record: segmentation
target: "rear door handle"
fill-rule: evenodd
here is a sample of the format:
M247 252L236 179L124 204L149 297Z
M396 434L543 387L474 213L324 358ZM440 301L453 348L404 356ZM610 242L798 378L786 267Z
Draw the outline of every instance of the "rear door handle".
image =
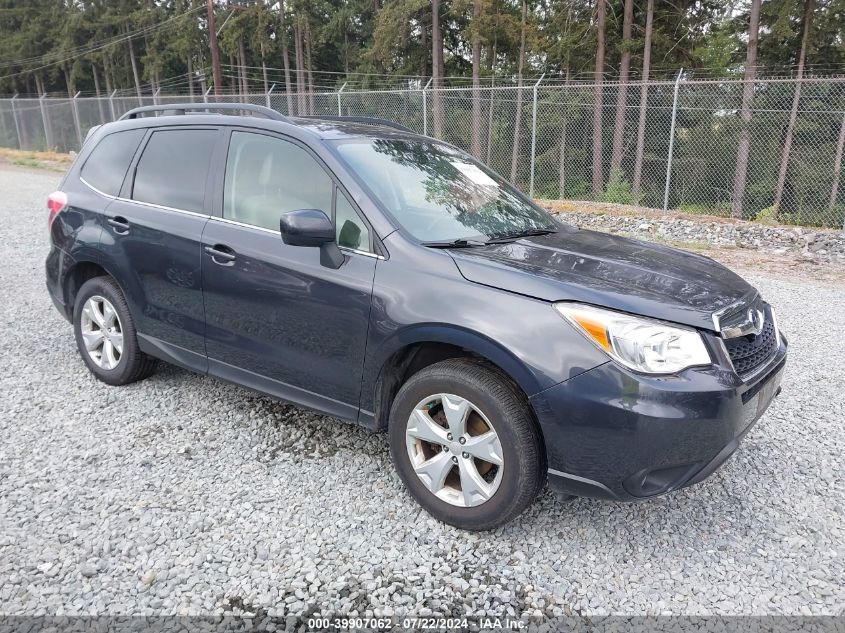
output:
M117 217L107 219L108 224L112 226L115 232L119 235L124 235L128 233L130 229L130 224L124 217L120 216L115 216Z
M224 266L232 266L236 258L234 251L225 245L217 244L213 246L205 246L204 249L212 258L212 259L216 264Z

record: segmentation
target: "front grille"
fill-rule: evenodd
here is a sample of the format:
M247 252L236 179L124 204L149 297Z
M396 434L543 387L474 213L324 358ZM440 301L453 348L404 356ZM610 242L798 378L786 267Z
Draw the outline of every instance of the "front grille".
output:
M745 376L753 372L770 359L776 351L777 337L772 320L768 314L760 335L748 335L725 340L724 343L735 370L741 376Z
M719 316L718 325L722 330L737 326L747 321L748 313L749 309L756 310L764 310L764 305L761 299L758 297L750 303L746 303L740 304Z

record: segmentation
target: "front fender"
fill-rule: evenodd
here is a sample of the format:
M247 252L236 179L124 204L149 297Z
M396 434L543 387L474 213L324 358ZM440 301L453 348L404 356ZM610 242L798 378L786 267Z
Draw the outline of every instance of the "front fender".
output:
M379 373L391 356L412 345L422 343L440 343L459 347L488 360L508 374L528 397L606 362L606 356L562 318L550 302L475 283L463 278L448 253L413 246L388 238L391 258L377 264L360 403L362 417L373 416Z
M543 390L543 382L516 356L496 341L482 334L456 325L432 323L426 323L407 327L395 333L383 342L372 354L368 354L364 372L364 384L371 387L365 387L365 393L371 393L382 369L390 358L403 349L418 344L444 344L456 346L485 359L497 366L519 385L522 390L529 396ZM362 402L364 409L369 408Z

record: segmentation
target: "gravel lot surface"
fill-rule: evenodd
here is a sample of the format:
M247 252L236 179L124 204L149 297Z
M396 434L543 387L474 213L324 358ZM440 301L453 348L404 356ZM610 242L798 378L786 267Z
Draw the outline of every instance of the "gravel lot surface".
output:
M386 437L284 405L224 383L163 365L150 380L114 389L94 380L78 357L70 326L54 310L44 286L43 261L47 248L45 199L59 177L0 166L0 230L8 255L0 271L2 384L0 424L0 612L10 614L206 614L249 611L281 615L309 613L516 614L842 614L845 609L845 432L845 287L750 276L776 308L792 347L783 392L729 463L703 484L642 504L619 504L580 499L566 502L546 491L525 515L493 533L469 534L438 523L422 512L405 492L389 461Z
M586 228L598 230L619 232L642 239L687 242L774 252L780 254L794 252L811 261L842 263L845 259L845 233L840 229L775 225L673 211L665 214L662 210L610 203L581 201L557 201L539 200L542 206L557 213L563 221Z

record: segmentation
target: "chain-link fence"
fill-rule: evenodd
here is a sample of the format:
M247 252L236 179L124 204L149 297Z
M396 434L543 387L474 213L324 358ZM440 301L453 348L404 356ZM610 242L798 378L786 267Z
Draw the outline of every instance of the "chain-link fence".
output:
M800 81L781 79L757 80L748 92L743 81L690 80L592 84L528 82L518 85L431 89L430 85L411 90L347 91L289 94L275 92L218 98L266 105L288 115L333 115L378 117L393 120L423 134L439 137L470 152L529 194L541 198L602 201L798 225L841 227L845 221L845 180L841 177L845 139L845 78L816 78ZM90 127L114 119L138 105L215 101L213 96L115 96L104 98L0 98L0 146L24 149L77 150Z

